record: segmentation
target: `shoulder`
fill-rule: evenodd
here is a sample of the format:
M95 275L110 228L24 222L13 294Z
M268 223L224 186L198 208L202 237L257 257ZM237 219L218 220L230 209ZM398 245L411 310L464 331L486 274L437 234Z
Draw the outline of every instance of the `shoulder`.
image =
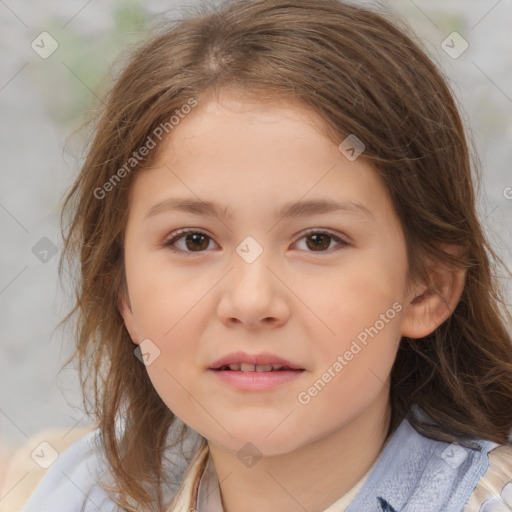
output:
M75 442L60 454L54 454L57 458L49 468L23 507L22 512L87 512L91 511L112 512L116 509L116 505L108 496L106 491L101 488L98 482L101 477L106 471L106 465L103 460L102 456L100 431L97 429L90 432Z
M487 470L478 482L462 512L490 512L494 511L505 512L512 512L512 446L506 445L499 445L488 452L489 464Z
M479 484L485 489L485 478L490 476L488 469L492 467L501 472L501 482L505 483L510 480L511 456L510 448L498 449L500 445L490 440L480 439L465 440L463 444L435 439L425 436L416 430L405 418L398 428L391 436L379 457L370 475L348 510L357 512L375 510L375 502L379 502L380 510L418 512L512 512L509 508L493 508L494 502L487 508L480 508L487 496L481 496L479 504L474 505L474 499L468 501ZM505 461L498 467L497 460L498 455L503 455ZM503 486L499 487L497 494L491 493L490 497L499 496Z

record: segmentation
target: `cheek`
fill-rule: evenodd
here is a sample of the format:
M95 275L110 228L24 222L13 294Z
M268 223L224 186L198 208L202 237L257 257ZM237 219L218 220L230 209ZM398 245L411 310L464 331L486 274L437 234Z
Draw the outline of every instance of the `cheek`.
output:
M179 404L185 400L187 395L182 386L191 387L188 383L191 377L190 368L196 363L198 351L198 331L200 324L207 316L202 298L211 286L203 279L186 280L187 274L176 269L171 272L168 265L145 261L132 253L132 260L127 262L127 277L134 316L141 338L151 340L150 347L157 355L147 367L148 374L156 390L169 407L175 405L168 402L170 398Z
M194 419L198 418L203 421L201 408L199 406L203 400L201 395L199 402L193 398L195 394L191 388L190 377L187 378L186 373L180 372L179 368L184 366L183 363L179 364L172 363L165 353L162 353L159 359L147 367L148 375L154 388L162 400L172 413L186 423L196 425L202 422ZM172 355L174 361L179 361L177 355Z
M369 254L347 265L347 272L341 271L330 279L328 293L319 293L310 299L317 307L316 311L325 324L317 332L315 349L317 364L311 380L311 393L305 390L310 397L322 394L322 398L311 398L319 409L324 404L342 402L350 408L359 408L361 404L375 396L382 388L390 373L400 341L400 319L403 306L400 301L403 277L389 261Z
M327 342L322 345L329 349L341 350L362 333L360 337L364 341L365 330L376 324L379 331L391 331L398 333L397 311L400 307L403 286L399 274L383 262L367 257L362 257L338 271L329 273L324 282L315 287L314 292L306 292L311 289L311 281L304 280L301 298L305 304L312 304L311 308L320 320L318 332Z
M135 253L127 264L127 277L131 302L139 330L144 337L157 339L163 342L172 344L175 331L190 322L190 314L194 315L204 296L214 286L219 277L205 273L198 276L199 271L191 273L190 269L184 269L174 266L159 253L156 257L142 253Z

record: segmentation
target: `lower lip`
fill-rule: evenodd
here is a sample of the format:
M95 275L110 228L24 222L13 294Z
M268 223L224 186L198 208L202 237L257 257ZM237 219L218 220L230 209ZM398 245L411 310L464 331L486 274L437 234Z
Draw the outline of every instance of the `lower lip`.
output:
M275 388L279 386L294 380L301 376L304 370L286 371L258 372L248 372L224 370L215 370L209 369L208 371L212 373L224 383L239 390L254 391L263 391Z

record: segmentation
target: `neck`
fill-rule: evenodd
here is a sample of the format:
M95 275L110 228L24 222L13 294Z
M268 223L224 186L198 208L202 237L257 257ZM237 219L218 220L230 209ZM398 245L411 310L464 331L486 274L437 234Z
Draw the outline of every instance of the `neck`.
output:
M386 440L390 421L391 408L388 399L384 401L378 400L350 423L322 438L288 453L274 456L264 456L253 466L249 468L244 467L233 452L224 450L221 446L209 442L210 453L219 480L224 512L258 512L262 510L273 510L277 512L322 512L349 491L368 471L376 461Z

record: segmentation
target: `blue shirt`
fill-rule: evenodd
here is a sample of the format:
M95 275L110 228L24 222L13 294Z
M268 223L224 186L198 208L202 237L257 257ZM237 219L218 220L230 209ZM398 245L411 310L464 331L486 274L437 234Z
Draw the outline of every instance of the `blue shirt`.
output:
M346 512L461 512L476 486L489 467L488 452L500 445L490 441L474 439L475 447L469 448L453 443L430 439L420 434L404 419L389 439L364 484L348 507ZM81 512L83 507L84 512L112 512L116 510L116 505L98 483L99 478L108 478L107 466L101 452L99 429L95 430L76 442L65 451L50 468L24 507L21 512ZM176 477L176 488L170 498L176 493L184 476L185 465ZM512 479L512 457L508 475Z

